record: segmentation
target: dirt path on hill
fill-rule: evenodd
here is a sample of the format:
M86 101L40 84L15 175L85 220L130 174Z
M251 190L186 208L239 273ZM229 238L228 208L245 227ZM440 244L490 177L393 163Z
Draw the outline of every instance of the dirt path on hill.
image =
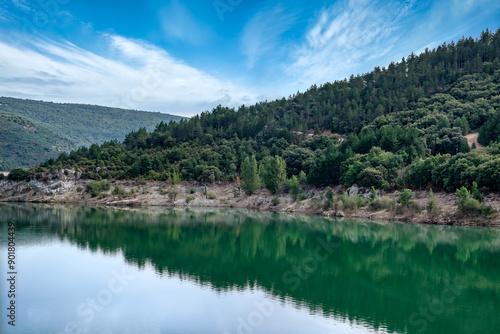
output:
M469 147L470 148L472 149L472 145L474 142L477 149L484 147L477 141L478 136L478 132L474 132L476 133L470 133L465 136L466 140L467 139Z

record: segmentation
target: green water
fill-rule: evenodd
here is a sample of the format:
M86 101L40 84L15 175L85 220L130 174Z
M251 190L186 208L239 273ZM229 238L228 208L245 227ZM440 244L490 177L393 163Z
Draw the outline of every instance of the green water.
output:
M1 314L0 333L363 333L372 332L409 333L498 333L500 325L500 229L430 226L399 223L380 223L355 220L335 220L313 217L248 211L171 209L167 208L111 209L70 206L15 205L0 204L1 238ZM6 236L8 220L16 223L17 296L16 327L7 325Z

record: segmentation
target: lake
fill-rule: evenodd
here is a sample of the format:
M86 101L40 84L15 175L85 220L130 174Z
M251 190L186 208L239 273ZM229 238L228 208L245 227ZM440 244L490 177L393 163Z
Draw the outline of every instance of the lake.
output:
M0 333L498 333L500 321L500 229L490 228L436 226L343 219L337 220L320 217L235 210L161 208L104 208L58 205L0 204L1 238L0 260L2 280L0 295L1 307ZM7 222L16 223L16 311L15 328L8 324Z

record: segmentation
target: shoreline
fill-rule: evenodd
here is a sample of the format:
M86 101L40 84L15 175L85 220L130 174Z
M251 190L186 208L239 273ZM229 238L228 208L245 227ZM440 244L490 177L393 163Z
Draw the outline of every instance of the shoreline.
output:
M177 185L173 185L160 181L129 181L114 180L110 182L109 189L94 197L84 189L92 180L68 178L63 175L48 181L18 181L0 180L0 202L50 203L107 206L146 206L230 208L289 213L309 214L330 217L367 219L375 221L393 221L440 225L471 226L500 226L499 214L490 219L479 216L467 217L458 212L455 203L456 195L444 192L435 192L439 213L430 215L425 208L427 201L427 192L416 190L414 202L422 209L414 210L398 208L375 210L368 205L352 210L342 209L342 202L337 208L325 209L324 205L326 188L308 188L304 191L305 199L293 201L290 195L282 193L272 194L267 189L260 189L250 196L241 191L238 195L234 190L236 183L222 183L206 184L208 191L205 195L205 184L194 181L184 181ZM491 193L484 197L487 203L500 212L500 193ZM333 190L337 198L345 191L345 187L337 186ZM111 194L117 185L125 194L121 196ZM395 191L382 193L390 198L395 198ZM364 192L360 197L367 197L368 193ZM174 197L171 192L178 193ZM380 200L382 192L377 196Z

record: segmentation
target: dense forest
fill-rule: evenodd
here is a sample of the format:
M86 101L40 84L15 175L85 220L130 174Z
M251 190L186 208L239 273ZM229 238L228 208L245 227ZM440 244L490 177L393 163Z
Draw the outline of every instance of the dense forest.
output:
M5 97L0 97L0 112L19 116L46 128L59 136L68 140L78 147L83 146L89 146L95 143L99 144L116 139L123 140L126 134L141 127L145 127L149 131L153 130L156 124L162 122L179 121L183 117L166 114L106 107L91 105L60 103L56 103Z
M242 105L237 109L220 106L179 122L160 122L151 133L145 128L128 133L123 142L115 140L82 148L49 160L32 171L34 175L44 169L69 168L82 169L86 178L136 178L156 180L167 180L175 176L183 180L198 180L208 182L241 180L250 188L260 186L260 179L272 192L277 190L275 179L278 185L287 178L299 179L315 186L343 184L349 186L353 184L384 189L407 187L424 188L429 186L452 191L463 186L470 188L474 182L491 190L500 190L500 95L500 29L494 33L486 30L477 38L464 38L418 55L414 54L368 73L321 85L279 100L262 102L249 106ZM486 147L469 146L464 134L479 131L479 142Z
M0 113L0 171L5 171L20 167L28 168L34 166L43 162L50 158L57 158L63 151L68 153L72 150L77 147L68 140L61 137L53 133L46 128L15 115Z

